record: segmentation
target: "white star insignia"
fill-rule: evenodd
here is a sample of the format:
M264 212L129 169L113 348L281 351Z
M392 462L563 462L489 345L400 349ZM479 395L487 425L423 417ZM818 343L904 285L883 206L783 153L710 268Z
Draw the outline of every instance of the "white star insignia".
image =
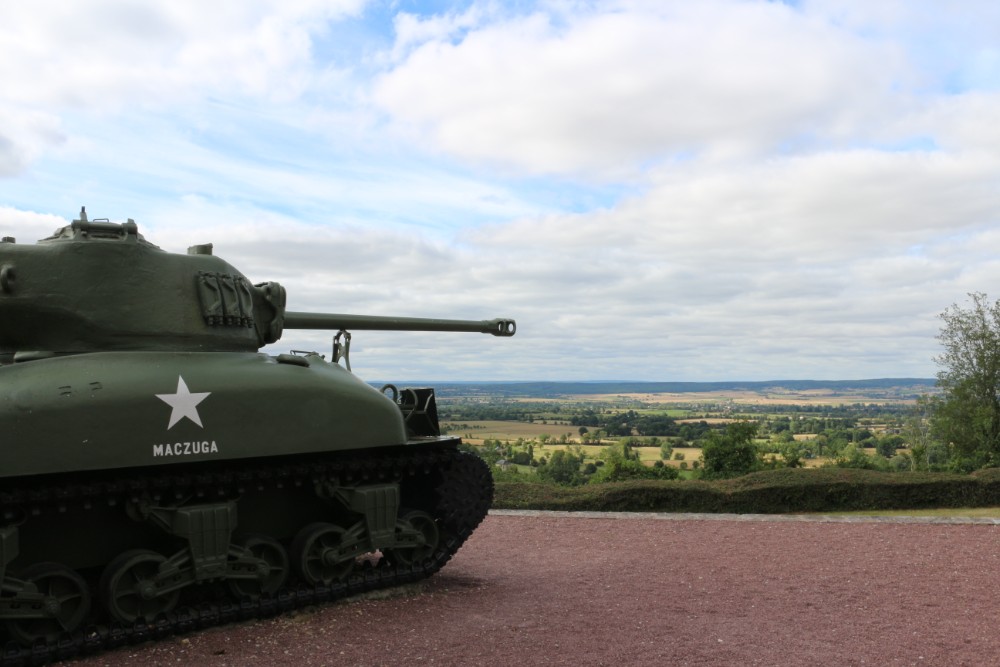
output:
M194 393L190 392L183 378L179 375L176 394L157 394L156 397L168 404L172 409L168 425L168 430L181 420L187 418L199 426L203 426L196 406L209 396L211 392Z

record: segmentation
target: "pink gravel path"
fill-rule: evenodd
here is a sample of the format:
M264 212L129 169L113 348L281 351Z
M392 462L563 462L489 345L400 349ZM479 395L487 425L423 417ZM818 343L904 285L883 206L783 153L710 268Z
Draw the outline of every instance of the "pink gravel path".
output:
M347 601L281 618L224 627L76 661L76 665L284 665L300 667L324 665L1000 665L1000 526L862 522L767 521L491 515L450 563L434 578L387 597Z

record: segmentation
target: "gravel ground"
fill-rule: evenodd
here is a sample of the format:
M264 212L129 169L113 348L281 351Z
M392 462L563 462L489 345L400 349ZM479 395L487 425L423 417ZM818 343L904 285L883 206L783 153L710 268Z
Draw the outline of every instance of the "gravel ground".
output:
M950 525L938 522L777 520L773 517L677 517L585 515L541 513L492 513L451 562L432 579L383 596L355 599L285 617L223 627L72 662L79 666L172 665L239 666L248 665L596 665L1000 665L999 526L989 521Z

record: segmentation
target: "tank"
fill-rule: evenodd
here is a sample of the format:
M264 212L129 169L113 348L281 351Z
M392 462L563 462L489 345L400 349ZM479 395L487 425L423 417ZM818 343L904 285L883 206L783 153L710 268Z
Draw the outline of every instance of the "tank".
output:
M450 320L286 311L286 290L276 282L254 284L206 245L193 246L184 254L166 252L145 240L134 221L89 220L83 209L78 220L33 245L5 236L0 242L0 601L5 663L45 661L254 616L266 615L363 591L416 581L439 570L487 514L493 489L489 468L477 457L460 450L461 439L440 434L433 388L371 387L350 371L350 331L368 329L479 332L507 338L517 331L513 319ZM315 352L261 353L287 329L324 329L336 332L331 359Z

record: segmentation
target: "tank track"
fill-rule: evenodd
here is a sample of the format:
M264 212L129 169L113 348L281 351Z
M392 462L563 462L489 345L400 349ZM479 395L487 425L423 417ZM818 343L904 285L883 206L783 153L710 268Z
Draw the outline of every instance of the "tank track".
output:
M301 582L291 582L272 596L262 595L257 601L246 597L239 601L221 596L192 606L180 606L147 622L145 618L128 627L115 621L89 625L72 634L64 633L55 644L39 641L28 647L10 640L0 652L0 667L27 667L77 657L244 620L269 617L371 591L403 585L429 577L445 565L484 518L492 501L493 483L489 468L476 456L457 450L458 439L443 443L409 445L386 451L338 454L306 460L289 457L277 463L249 465L245 462L205 469L204 465L179 472L163 468L148 469L131 476L121 475L86 481L61 480L42 487L21 486L0 491L0 512L6 524L16 520L31 520L76 504L84 507L123 504L146 493L161 497L208 499L238 496L250 489L285 488L313 484L318 479L337 478L348 484L363 484L422 475L441 475L435 487L435 507L428 508L441 529L441 541L436 551L424 561L405 565L388 563L386 559L358 566L344 580L328 585L309 586Z

